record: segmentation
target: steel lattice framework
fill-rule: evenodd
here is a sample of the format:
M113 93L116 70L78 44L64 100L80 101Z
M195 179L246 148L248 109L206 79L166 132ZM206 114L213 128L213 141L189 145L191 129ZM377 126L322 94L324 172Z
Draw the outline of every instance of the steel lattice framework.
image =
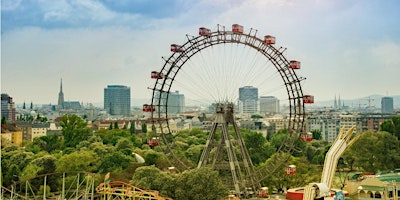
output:
M168 143L166 135L171 133L169 121L168 106L167 104L171 88L177 75L181 69L189 59L204 49L212 46L229 43L234 43L246 45L262 55L271 62L279 73L286 88L289 104L288 129L288 133L282 146L279 148L278 153L284 153L281 155L290 155L296 148L296 144L303 132L305 110L304 112L303 93L300 82L305 79L296 74L295 70L289 67L290 62L284 57L283 52L287 49L282 47L277 48L273 45L265 43L263 39L257 37L257 30L251 28L248 33L225 30L225 27L218 25L217 31L211 32L207 35L193 36L186 35L187 41L181 46L180 51L175 52L168 58L163 58L165 62L160 72L164 78L156 80L153 88L152 105L156 108L152 114L152 118L153 126L157 127L157 131L164 144L164 151L173 165L179 170L183 170L189 167L173 154L173 143ZM280 156L279 159L272 161L256 172L255 176L261 181L268 177L287 161L288 156Z

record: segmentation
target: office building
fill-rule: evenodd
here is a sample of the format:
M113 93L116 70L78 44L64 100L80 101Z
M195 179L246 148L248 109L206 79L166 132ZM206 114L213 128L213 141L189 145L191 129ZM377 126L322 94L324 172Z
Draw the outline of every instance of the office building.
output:
M279 103L279 99L273 96L261 96L259 100L260 106L260 113L271 114L276 114L280 112L279 106L280 107Z
M13 102L13 98L8 95L9 94L2 93L1 96L1 116L3 120L3 118L8 122L12 122L16 120L16 112L15 103Z
M180 113L185 112L185 98L184 94L180 94L179 91L174 91L176 92L169 92L167 106L167 111L169 114L173 113L177 114ZM167 99L167 93L163 93L162 95L161 102L164 103L163 105L165 106L165 103Z
M131 99L130 91L130 87L125 86L121 85L108 85L107 88L104 88L104 108L108 114L113 115L121 115L128 116L130 115Z
M247 86L239 88L239 103L238 101L239 109L239 113L250 114L254 114L258 112L258 88L257 88L250 86Z
M381 112L385 114L389 114L393 113L394 107L393 101L393 97L382 97L381 102Z

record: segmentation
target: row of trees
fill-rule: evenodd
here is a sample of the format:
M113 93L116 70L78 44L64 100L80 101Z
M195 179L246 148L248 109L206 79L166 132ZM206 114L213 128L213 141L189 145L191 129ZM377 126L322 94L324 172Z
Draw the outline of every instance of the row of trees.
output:
M94 131L88 128L86 122L76 115L64 115L61 120L62 136L53 135L36 138L31 142L26 140L24 149L2 142L2 158L3 184L7 186L19 181L30 179L42 174L72 171L85 171L98 174L96 184L100 183L104 174L111 172L112 180L122 180L147 189L159 190L162 195L172 197L176 199L185 199L189 196L193 199L205 199L195 195L200 193L204 198L203 188L216 188L208 192L210 199L227 194L227 186L222 183L218 173L210 169L199 169L177 174L172 174L164 171L171 165L158 147L150 148L146 143L147 138L154 136L152 132L136 134L134 131L125 129L115 129ZM398 139L393 133L385 132L364 132L360 138L343 156L340 163L342 169L376 172L400 167L400 143ZM330 146L326 141L318 140L303 142L298 140L298 150L290 157L289 164L297 165L297 174L289 176L283 173L283 167L271 178L264 181L263 185L273 188L296 187L305 185L310 182L319 181L321 169L325 155ZM267 138L259 133L247 130L241 130L242 134L254 165L260 168L281 155L276 154L276 150L282 143L287 131L283 130ZM174 140L176 155L186 163L190 163L195 167L199 159L208 135L200 129L180 131L176 136L170 136L169 140ZM48 180L54 182L50 191L59 191L59 180ZM145 159L145 163L138 163L133 153L141 155ZM320 137L320 132L316 131L312 134ZM35 187L39 190L41 182Z

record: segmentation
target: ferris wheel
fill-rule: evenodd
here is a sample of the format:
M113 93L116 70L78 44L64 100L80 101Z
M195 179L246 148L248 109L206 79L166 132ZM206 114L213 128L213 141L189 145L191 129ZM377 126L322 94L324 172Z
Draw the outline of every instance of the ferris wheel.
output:
M164 152L174 166L179 170L191 168L174 153L174 143L167 137L177 131L173 120L177 118L177 114L186 111L184 107L176 105L175 101L182 101L181 95L185 95L186 105L191 104L207 105L213 103L216 115L221 114L222 121L214 121L215 129L226 124L231 124L236 127L235 114L245 112L243 102L239 93L239 88L257 88L257 96L276 97L286 106L284 112L287 118L287 126L288 133L283 145L277 151L291 154L296 148L296 140L300 138L304 132L305 104L314 102L313 95L304 95L300 82L305 79L297 75L296 71L301 68L301 63L296 60L288 60L285 56L286 47L275 47L276 37L267 34L262 38L257 37L257 30L252 28L246 31L243 26L234 23L229 31L223 26L217 24L216 31L203 27L199 28L198 35L194 36L186 35L187 40L181 45L173 43L170 47L171 55L167 58L163 58L164 63L160 71L151 71L151 78L156 81L152 89L152 102L143 106L143 112L150 112L154 130L158 135L164 145ZM252 164L249 160L247 151L239 133L234 137L239 140L240 148L243 155L239 157L246 159L247 175L253 177L250 182L257 182L270 176L279 167L284 164L287 158L277 160L258 171L252 170ZM207 145L198 166L212 154L211 150L206 151ZM262 109L263 105L260 101L257 105L258 112ZM212 130L208 139L213 140ZM234 154L228 158L237 159ZM226 136L227 144L231 139Z

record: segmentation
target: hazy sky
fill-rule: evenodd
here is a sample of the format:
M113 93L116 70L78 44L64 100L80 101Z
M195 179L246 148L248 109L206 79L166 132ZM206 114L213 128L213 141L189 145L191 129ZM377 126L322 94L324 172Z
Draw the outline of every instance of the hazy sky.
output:
M172 43L185 43L187 34L196 35L199 27L204 26L215 30L218 23L229 27L235 23L242 24L247 32L251 27L257 29L259 38L268 33L276 36L278 45L287 47L287 57L302 60L302 69L298 73L307 78L303 83L303 90L307 93L314 94L316 101L332 99L339 94L343 100L376 94L400 95L400 1L395 0L220 0L33 0L1 0L1 93L8 93L16 103L28 102L57 104L60 81L62 77L65 101L74 101L98 103L103 101L104 88L111 84L127 85L131 88L132 98L151 98L149 88L154 82L149 78L150 71L160 69L163 64L162 56L167 57L171 54L168 47Z

